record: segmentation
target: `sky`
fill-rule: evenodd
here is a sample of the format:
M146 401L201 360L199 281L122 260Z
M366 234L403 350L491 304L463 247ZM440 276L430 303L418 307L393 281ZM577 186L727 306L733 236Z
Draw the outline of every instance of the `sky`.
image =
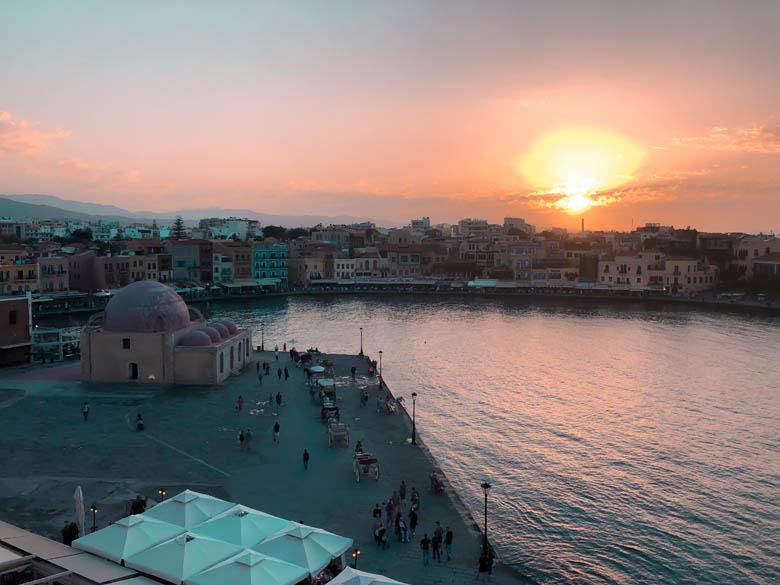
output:
M515 1L195 2L49 2L9 0L0 4L0 194L46 193L73 200L112 204L134 211L218 207L286 214L356 215L402 224L415 217L429 216L434 224L470 217L501 221L505 216L522 217L539 226L579 227L582 216L590 229L624 229L650 222L715 231L780 229L780 1L661 0Z

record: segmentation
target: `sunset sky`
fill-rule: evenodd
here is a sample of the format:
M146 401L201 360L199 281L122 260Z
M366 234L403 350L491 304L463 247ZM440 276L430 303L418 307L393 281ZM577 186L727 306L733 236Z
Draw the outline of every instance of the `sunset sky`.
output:
M3 2L0 8L0 194L45 193L76 200L107 203L137 211L219 206L285 214L348 214L399 223L427 214L435 224L472 216L499 221L505 216L520 216L540 226L579 227L581 208L589 228L625 228L650 221L715 231L780 229L780 11L779 1L660 1L430 2L393 0L384 2Z

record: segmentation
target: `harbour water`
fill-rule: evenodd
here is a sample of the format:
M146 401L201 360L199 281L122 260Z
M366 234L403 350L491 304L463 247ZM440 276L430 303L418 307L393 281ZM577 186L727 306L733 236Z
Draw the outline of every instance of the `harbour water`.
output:
M253 327L258 346L263 323L266 347L296 339L298 348L317 346L330 352L358 353L362 326L364 350L376 359L381 349L384 375L396 395L416 393L419 431L478 520L482 523L482 480L494 485L489 498L489 533L503 560L542 583L780 583L780 360L780 321L775 318L673 307L531 299L453 299L415 296L385 298L373 297L293 297L213 304L205 310L214 318L228 318ZM49 324L63 326L67 321L58 318Z

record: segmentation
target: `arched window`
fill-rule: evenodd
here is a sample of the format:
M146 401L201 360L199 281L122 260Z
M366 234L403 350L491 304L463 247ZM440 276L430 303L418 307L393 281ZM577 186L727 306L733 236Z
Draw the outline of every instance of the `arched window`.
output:
M224 352L220 352L219 367L220 374L224 372Z
M230 348L230 365L231 371L234 366L234 348L232 345Z

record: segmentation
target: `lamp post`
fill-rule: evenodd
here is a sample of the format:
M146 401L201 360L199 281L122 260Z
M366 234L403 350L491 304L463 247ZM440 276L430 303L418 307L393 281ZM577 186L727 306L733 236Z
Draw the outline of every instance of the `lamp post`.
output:
M99 510L95 504L93 504L89 509L92 513L93 522L92 527L92 532L96 531L96 514Z
M362 357L363 357L364 354L363 349L363 329L364 328L360 327L360 351L359 356Z
M163 489L162 488L158 489L158 494L160 498L160 502L162 502L167 492Z
M360 549L355 549L352 554L353 560L354 558L354 563L353 568L357 570L358 564L358 560L359 556L361 553Z
M412 429L412 435L411 442L413 445L416 444L416 403L417 393L412 391L413 408Z
M481 485L484 495L484 538L481 564L484 563L484 570L489 573L492 572L489 544L488 542L487 527L488 526L487 515L488 507L487 509L488 495L491 488L490 483L484 482Z
M382 359L383 351L381 350L379 350L379 374L380 378L382 378Z
M264 323L261 323L261 351L264 351Z

